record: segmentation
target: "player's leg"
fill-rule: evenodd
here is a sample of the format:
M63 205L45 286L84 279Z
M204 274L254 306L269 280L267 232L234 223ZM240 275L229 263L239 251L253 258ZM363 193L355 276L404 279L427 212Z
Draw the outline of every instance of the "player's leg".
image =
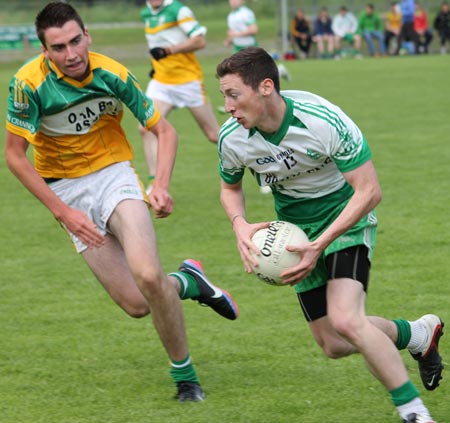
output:
M399 350L407 349L415 360L418 362L419 370L423 386L430 391L436 389L439 385L442 378L442 372L444 368L439 351L439 345L440 339L443 334L444 324L439 317L433 314L427 314L414 321L408 321L403 319L389 320L380 317L372 316L369 317L370 321L381 330L386 333Z
M188 400L198 401L205 397L199 385L197 376L188 352L184 318L180 299L177 291L167 275L163 271L158 254L155 233L146 204L142 201L130 200L125 200L117 205L109 220L109 227L111 231L117 238L124 251L124 257L139 288L148 302L154 325L172 363L171 374L178 387L178 397L181 401Z
M331 324L338 334L354 346L358 352L362 354L369 369L372 373L385 387L389 391L391 398L401 417L407 421L410 415L420 416L431 420L429 413L422 401L417 390L410 380L399 352L390 338L373 324L365 315L365 299L366 295L361 284L357 281L346 278L329 280L327 287L328 315Z
M327 286L328 318L331 326L338 334L356 348L364 357L369 367L380 381L390 390L402 385L408 381L408 376L398 351L388 336L371 323L365 315L365 299L366 295L360 282L347 278L331 279Z
M205 134L210 142L217 143L218 139L219 129L219 125L215 116L210 102L205 104L200 106L194 107L190 107L189 109L199 126Z
M155 233L146 204L142 201L130 200L125 200L117 205L109 220L109 228L117 238L123 250L124 257L119 258L126 261L139 289L147 300L158 332L171 358L178 360L182 359L186 354L186 339L180 300L176 291L163 272L158 254Z
M99 248L91 248L84 250L81 254L96 277L114 301L118 305L128 314L132 317L143 317L149 314L150 310L147 300L137 286L126 261L122 248L116 238L109 234L105 236L105 244Z
M356 352L356 349L347 341L339 335L331 325L327 316L327 311L326 284L325 284L311 290L297 294L298 299L304 315L308 323L312 334L316 342L327 356L334 359L346 356Z

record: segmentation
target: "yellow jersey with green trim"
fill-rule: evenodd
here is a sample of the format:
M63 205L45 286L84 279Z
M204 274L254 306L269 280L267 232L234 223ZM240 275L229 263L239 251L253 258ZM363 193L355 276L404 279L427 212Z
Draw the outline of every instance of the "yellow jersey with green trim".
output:
M200 25L196 19L191 9L180 2L175 0L165 0L163 6L156 10L147 5L141 12L141 18L145 24L145 34L149 49L156 47L168 47L180 44L189 38L200 35L205 35L207 31L206 27ZM155 72L153 78L162 83L174 85L182 84L195 81L203 81L203 72L194 51L188 53L181 53L171 54L164 58L157 61L152 58L152 66Z
M10 132L24 138L33 145L34 165L39 174L44 178L75 178L94 172L111 164L133 159L133 150L121 126L124 104L128 107L141 124L149 130L160 120L160 114L150 99L146 97L136 79L128 69L113 59L90 51L89 56L90 73L81 83L63 74L55 65L42 54L26 63L13 77L10 84L6 129Z

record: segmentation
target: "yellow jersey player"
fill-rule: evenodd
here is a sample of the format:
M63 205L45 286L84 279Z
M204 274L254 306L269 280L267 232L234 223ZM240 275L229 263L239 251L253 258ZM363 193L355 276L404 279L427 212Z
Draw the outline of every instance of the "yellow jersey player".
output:
M190 8L175 0L148 0L140 15L145 24L145 32L152 63L151 78L146 91L147 96L153 99L161 114L165 117L175 108L188 108L196 121L210 142L217 143L219 126L211 105L207 100L203 80L203 72L194 51L202 49L206 46L205 36L207 29L199 24ZM145 155L149 173L149 184L147 192L151 190L157 162L157 142L154 135L140 125L139 130L143 140Z
M36 17L36 30L42 45L42 53L24 65L11 80L7 114L5 155L8 167L25 187L45 205L68 233L76 249L115 302L130 316L138 318L151 313L156 330L171 362L170 373L177 387L177 398L181 401L199 401L205 398L189 354L180 299L190 298L208 306L224 317L233 320L238 316L237 308L230 295L211 284L205 277L200 262L189 259L183 261L177 272L166 275L163 271L157 249L155 233L147 205L149 201L157 217L166 217L172 212L173 202L168 190L177 148L177 134L142 91L136 79L123 65L105 56L90 52L91 37L81 18L73 7L63 2L52 2L42 9ZM160 143L158 166L153 190L148 199L130 161L133 157L132 149L121 126L124 103L144 127L156 135ZM34 153L34 166L27 156L27 150L32 144Z

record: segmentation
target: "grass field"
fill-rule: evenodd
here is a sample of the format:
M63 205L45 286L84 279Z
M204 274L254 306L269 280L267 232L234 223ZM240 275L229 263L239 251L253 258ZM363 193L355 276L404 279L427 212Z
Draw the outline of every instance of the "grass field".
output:
M334 362L325 358L313 341L291 288L267 287L251 275L244 274L230 226L220 206L217 155L213 146L209 145L186 111L180 110L169 116L180 134L180 146L171 190L177 208L169 219L155 221L164 269L172 272L186 256L202 259L208 276L233 294L240 307L241 317L233 323L192 302L184 302L191 351L207 395L205 403L181 405L172 399L174 389L168 375L167 359L149 319L131 320L113 304L76 254L61 229L46 210L8 173L2 154L0 158L0 184L2 203L0 210L0 271L2 282L0 286L0 423L293 423L321 423L348 422L395 423L399 421L384 389L369 375L358 355ZM380 223L367 306L368 312L392 318L402 317L413 319L433 311L449 323L450 227L448 216L450 168L448 80L450 57L430 56L359 60L288 62L293 81L282 83L284 89L302 89L318 93L338 104L359 124L370 144L385 198L378 209ZM431 393L422 390L415 361L402 352L413 381L422 391L424 400L439 423L450 422L450 377L445 370L441 388ZM274 216L271 198L260 194L250 178L245 180L249 221L267 220ZM200 56L205 72L207 90L215 107L222 103L213 69L222 56L211 54ZM135 166L144 179L146 172L135 120L127 112L123 123L136 149ZM4 117L8 82L18 63L3 62L0 79L3 95L0 111ZM124 57L124 61L145 85L148 66L146 60ZM450 339L447 334L440 342L446 368L450 367ZM222 123L226 116L218 114Z

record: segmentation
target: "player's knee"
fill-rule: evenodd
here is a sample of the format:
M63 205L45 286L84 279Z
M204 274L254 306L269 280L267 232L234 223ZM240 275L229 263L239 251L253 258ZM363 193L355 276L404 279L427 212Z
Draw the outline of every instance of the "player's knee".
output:
M362 335L362 329L363 325L360 319L351 314L342 314L330 318L330 321L334 329L343 339L347 340L350 344L354 345L358 345Z
M150 314L150 309L148 304L146 300L143 300L139 301L126 301L128 302L119 303L119 305L130 317L135 318L142 318Z
M139 273L135 274L136 281L140 289L144 294L145 298L158 298L164 294L164 285L166 282L164 276L161 272L156 269L152 268L148 268L146 269L142 269Z
M321 346L323 352L328 358L333 359L337 359L348 356L348 355L352 354L354 350L347 342L334 340L330 340L329 342L324 342Z

